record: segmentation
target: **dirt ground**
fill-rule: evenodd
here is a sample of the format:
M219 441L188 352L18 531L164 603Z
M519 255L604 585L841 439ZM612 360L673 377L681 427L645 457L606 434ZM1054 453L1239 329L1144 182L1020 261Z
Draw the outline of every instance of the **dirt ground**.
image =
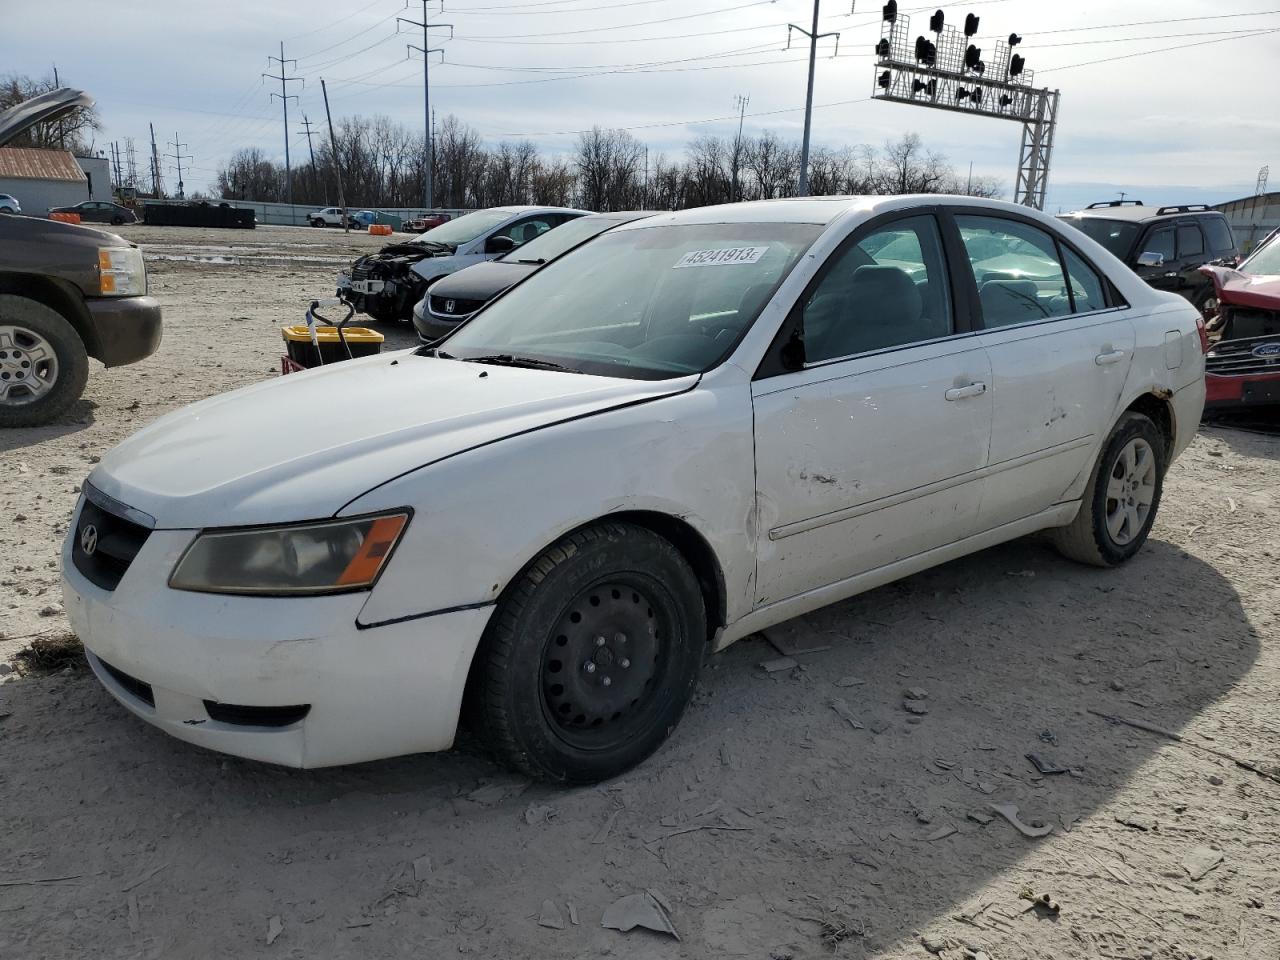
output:
M81 666L48 676L24 675L5 663L36 634L64 634L56 555L81 480L106 449L153 418L189 401L276 374L280 324L300 320L306 299L330 293L336 267L379 239L280 227L240 233L137 227L121 231L145 246L167 326L161 352L141 365L92 373L84 400L58 425L0 435L0 821L0 956L29 958L435 957L854 958L1137 958L1280 958L1280 785L1210 751L1280 768L1280 437L1208 426L1170 473L1154 536L1134 563L1109 573L1072 565L1035 540L995 548L808 616L791 631L829 648L800 656L801 667L768 675L758 664L777 655L763 640L744 640L710 662L694 704L665 748L629 776L592 789L558 790L512 778L465 741L453 752L330 770L296 772L212 754L173 740L125 713ZM602 913L617 898L648 889L666 899L679 940L641 930L625 934L601 926ZM1028 839L989 809L1006 802L1053 831ZM1093 710L1180 732L1182 742L1101 718ZM1071 770L1041 776L1026 753ZM1051 897L1061 912L1033 907L1022 892Z

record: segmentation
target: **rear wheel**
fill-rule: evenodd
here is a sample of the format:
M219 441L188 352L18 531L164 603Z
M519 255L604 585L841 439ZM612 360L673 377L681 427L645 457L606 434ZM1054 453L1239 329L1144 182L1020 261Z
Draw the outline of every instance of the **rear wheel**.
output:
M110 221L112 225L122 225L125 221L123 217L119 215L114 215Z
M1132 412L1124 415L1111 433L1096 464L1078 514L1071 524L1051 531L1055 546L1067 557L1091 565L1109 567L1125 562L1138 552L1147 538L1159 507L1164 471L1164 439L1153 421L1144 415Z
M32 426L46 423L62 413L81 396L88 376L88 357L83 343L72 325L60 314L44 304L20 296L0 295L0 427Z
M533 561L502 596L479 650L467 699L473 724L501 760L537 779L586 784L618 775L648 757L674 729L693 692L706 644L706 619L701 593L692 569L672 544L648 530L628 524L602 522L565 537Z

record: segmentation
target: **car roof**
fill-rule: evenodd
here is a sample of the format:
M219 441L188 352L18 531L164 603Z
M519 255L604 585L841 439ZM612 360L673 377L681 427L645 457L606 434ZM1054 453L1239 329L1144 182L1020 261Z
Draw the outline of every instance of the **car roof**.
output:
M572 213L582 215L588 215L593 212L574 208L553 206L523 205L513 205L511 206L499 206L486 209L498 212L508 213L513 215L535 213ZM480 210L467 212L484 212Z
M1061 218L1085 218L1102 219L1132 222L1142 222L1191 216L1202 216L1210 214L1222 216L1221 212L1206 208L1187 209L1193 205L1144 206L1135 205L1098 207L1061 214Z

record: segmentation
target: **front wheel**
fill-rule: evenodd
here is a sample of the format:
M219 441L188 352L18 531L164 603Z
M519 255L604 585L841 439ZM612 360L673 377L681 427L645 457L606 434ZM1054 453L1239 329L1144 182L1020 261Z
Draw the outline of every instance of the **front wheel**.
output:
M1071 524L1052 531L1052 538L1058 550L1070 559L1096 566L1109 567L1125 562L1139 551L1149 534L1159 506L1165 469L1163 437L1151 418L1130 411L1122 417L1108 438L1090 480L1078 514Z
M483 638L467 694L468 714L481 736L502 761L536 779L570 783L592 783L618 775L651 755L673 730L692 695L707 642L705 610L698 582L687 561L670 542L642 527L605 521L566 536L529 564L504 593Z
M24 297L0 294L0 427L19 427L39 425L56 418L81 396L88 376L88 359L86 349L77 332L63 316L46 305Z

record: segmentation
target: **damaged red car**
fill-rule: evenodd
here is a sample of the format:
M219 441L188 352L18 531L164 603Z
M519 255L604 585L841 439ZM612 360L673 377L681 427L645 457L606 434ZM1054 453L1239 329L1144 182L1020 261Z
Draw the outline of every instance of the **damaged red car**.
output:
M1220 337L1211 345L1206 357L1206 408L1270 406L1280 410L1280 233L1274 233L1260 247L1234 268L1206 265L1199 269L1214 281L1219 313L1210 324Z

